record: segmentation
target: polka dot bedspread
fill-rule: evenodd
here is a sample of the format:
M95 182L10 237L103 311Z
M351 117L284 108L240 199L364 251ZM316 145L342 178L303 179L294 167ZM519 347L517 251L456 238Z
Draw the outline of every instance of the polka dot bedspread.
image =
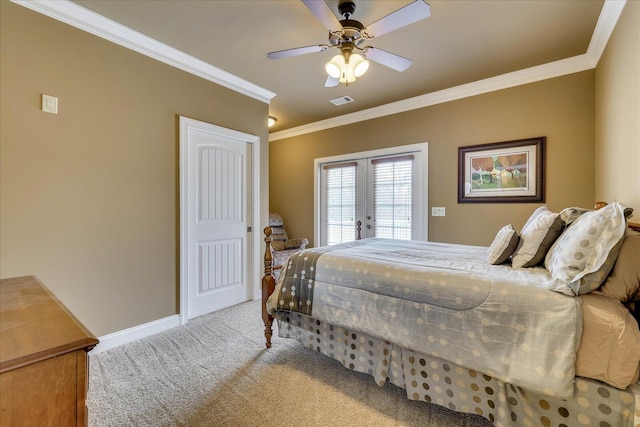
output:
M270 312L300 312L323 322L367 334L423 354L454 361L457 365L483 372L498 380L550 397L569 398L574 394L575 359L582 329L582 315L579 299L549 290L555 279L542 267L515 269L507 265L490 265L487 261L487 248L462 245L374 238L319 249L322 253L315 257L313 249L297 253L287 260L276 289L266 304Z

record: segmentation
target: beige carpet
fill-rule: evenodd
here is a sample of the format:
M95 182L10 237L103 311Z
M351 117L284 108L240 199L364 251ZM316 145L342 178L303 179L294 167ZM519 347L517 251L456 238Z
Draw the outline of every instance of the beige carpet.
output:
M296 341L274 337L272 349L265 350L259 301L246 303L194 319L184 326L90 357L90 384L88 400L90 426L278 426L417 426L468 427L490 426L490 422L477 416L458 413L427 403L407 400L404 390L389 384L379 388L370 376L350 371L334 360L304 348Z

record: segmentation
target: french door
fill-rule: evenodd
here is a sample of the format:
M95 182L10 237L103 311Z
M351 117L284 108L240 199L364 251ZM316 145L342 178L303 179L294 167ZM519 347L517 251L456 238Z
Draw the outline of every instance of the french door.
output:
M331 159L322 159L317 163L319 175L319 243L323 246L351 241L357 239L356 222L362 221L361 237L377 237L407 240L426 240L425 225L423 215L423 190L427 188L423 176L426 153L421 150L405 152L384 153L372 152L355 154L347 158Z

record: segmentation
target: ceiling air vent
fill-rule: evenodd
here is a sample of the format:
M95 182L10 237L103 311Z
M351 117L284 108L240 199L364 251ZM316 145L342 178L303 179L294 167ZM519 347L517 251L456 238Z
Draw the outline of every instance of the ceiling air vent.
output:
M355 100L349 96L344 96L331 100L330 102L337 106L338 106L353 102Z

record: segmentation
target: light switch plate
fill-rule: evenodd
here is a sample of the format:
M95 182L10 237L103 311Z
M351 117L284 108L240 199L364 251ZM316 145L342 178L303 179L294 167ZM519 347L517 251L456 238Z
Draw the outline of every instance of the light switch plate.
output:
M432 216L445 216L445 207L432 207Z

